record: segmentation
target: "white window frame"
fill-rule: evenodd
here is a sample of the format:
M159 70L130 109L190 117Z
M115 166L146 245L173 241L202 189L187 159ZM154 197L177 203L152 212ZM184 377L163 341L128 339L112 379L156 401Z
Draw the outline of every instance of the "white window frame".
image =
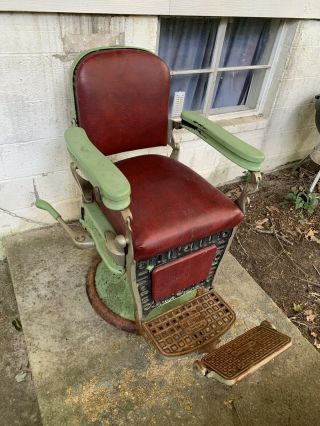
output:
M279 57L286 32L286 24L284 20L272 19L272 29L278 28L277 33L273 43L268 63L261 65L236 66L228 67L219 67L220 59L228 23L230 19L229 17L218 18L219 22L211 63L209 68L197 69L173 70L170 71L171 76L178 75L209 74L203 109L199 111L207 117L217 118L219 115L219 119L238 118L245 116L263 116L268 94L276 69L276 65ZM262 83L256 84L252 81L247 100L246 105L242 105L222 108L211 108L215 88L219 72L232 71L245 71L248 70L266 70ZM159 16L156 52L158 53L159 46L161 19ZM255 106L250 108L247 104L250 104L250 98L256 100Z

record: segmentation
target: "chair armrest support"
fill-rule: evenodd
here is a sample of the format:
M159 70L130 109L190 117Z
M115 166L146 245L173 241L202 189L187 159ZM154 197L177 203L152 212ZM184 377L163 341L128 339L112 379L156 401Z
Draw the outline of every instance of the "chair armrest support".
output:
M73 127L66 130L65 134L65 138L68 150L75 163L94 187L98 187L100 192L103 203L109 208L113 210L122 210L127 208L130 204L130 196L131 190L129 182L123 174L112 161L103 155L91 142L82 128L77 127Z
M187 129L198 136L230 160L241 167L250 171L260 171L261 165L265 158L263 153L230 133L215 123L196 112L184 112L181 114L182 120L182 127Z
M169 122L171 129L175 129L177 130L182 129L182 125L180 120L177 120L169 119Z

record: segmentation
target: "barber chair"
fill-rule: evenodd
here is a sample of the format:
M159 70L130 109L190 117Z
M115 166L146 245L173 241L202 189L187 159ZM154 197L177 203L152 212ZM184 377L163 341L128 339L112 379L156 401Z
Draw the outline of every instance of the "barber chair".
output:
M168 106L170 87L170 72L165 62L154 54L142 49L124 47L95 48L81 53L73 63L70 74L71 126L65 133L66 144L72 159L71 169L82 194L80 222L86 232L78 235L64 223L59 214L46 201L38 200L36 206L46 210L61 223L78 247L95 247L100 256L90 268L87 279L87 294L94 309L109 323L123 330L141 334L165 356L179 356L196 350L212 354L221 335L226 332L235 320L235 315L231 308L213 289L213 280L237 226L244 216L248 193L256 190L261 179L260 168L264 158L263 153L234 136L197 112L183 112L180 121L168 121ZM180 127L193 133L234 163L248 171L242 194L235 203L189 168L178 161L179 145L175 136ZM109 157L119 153L168 145L172 147L171 157L144 153L115 162ZM264 330L259 340L276 331L266 323L257 328ZM210 369L210 362L199 361L195 365L206 375ZM286 339L282 347L289 345Z

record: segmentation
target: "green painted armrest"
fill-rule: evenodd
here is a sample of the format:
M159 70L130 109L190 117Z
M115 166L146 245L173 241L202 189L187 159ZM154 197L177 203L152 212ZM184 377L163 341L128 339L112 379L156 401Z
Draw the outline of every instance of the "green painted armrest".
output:
M250 171L259 171L265 158L263 152L253 147L227 131L220 126L196 112L184 112L181 114L182 120L182 127L187 129L198 136L213 147L227 158L241 167Z
M131 190L129 182L119 169L93 145L82 128L76 127L66 129L65 138L69 152L79 168L94 187L98 187L100 192L103 203L109 208L113 210L122 210L128 207L130 203L130 196Z

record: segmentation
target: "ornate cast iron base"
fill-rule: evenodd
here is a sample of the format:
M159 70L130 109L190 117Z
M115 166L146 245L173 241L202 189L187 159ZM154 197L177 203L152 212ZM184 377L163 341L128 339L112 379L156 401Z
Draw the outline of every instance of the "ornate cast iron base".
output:
M134 304L131 295L127 278L125 274L119 277L111 273L101 260L98 255L94 260L88 272L86 282L86 291L91 304L95 311L99 315L106 321L112 325L122 330L132 333L139 333L134 320Z
M87 294L90 302L96 312L106 321L114 326L127 332L140 334L135 322L134 303L126 273L120 276L113 274L104 263L98 255L94 260L87 274L86 285ZM159 315L168 310L188 301L196 296L196 290L192 289L180 296L168 301L164 304L155 308L151 314L145 316L145 320L149 320Z

